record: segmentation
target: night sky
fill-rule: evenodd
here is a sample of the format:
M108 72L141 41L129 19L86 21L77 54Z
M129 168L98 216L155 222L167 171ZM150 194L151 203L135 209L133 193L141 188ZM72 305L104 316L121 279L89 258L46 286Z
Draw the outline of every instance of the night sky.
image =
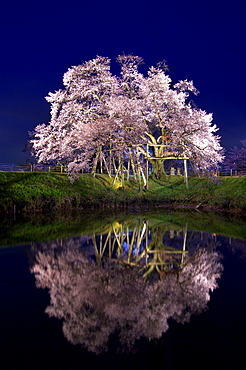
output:
M56 0L10 0L1 2L0 13L1 52L0 57L0 163L25 163L28 154L22 152L28 137L28 131L32 131L37 124L48 123L50 106L44 98L48 93L63 88L62 77L70 66L80 64L99 55L112 58L112 72L117 74L120 70L115 60L120 53L139 55L144 58L145 63L142 67L142 72L146 71L149 66L156 65L159 61L166 60L169 68L168 72L174 84L181 79L193 80L200 93L194 100L198 107L212 114L219 129L218 134L222 137L221 143L227 150L234 145L241 146L240 140L246 139L246 20L246 0L229 0L225 1L211 0L162 0L158 1L128 0L72 0L68 1Z

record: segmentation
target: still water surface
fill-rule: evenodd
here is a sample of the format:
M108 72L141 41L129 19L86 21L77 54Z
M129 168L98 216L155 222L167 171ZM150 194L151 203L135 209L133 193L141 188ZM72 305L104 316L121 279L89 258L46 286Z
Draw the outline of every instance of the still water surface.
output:
M33 369L37 367L52 369L153 369L161 364L161 369L179 369L184 367L204 369L212 366L223 369L232 368L228 365L232 360L236 369L245 369L244 355L246 342L246 229L244 220L204 213L140 212L134 214L73 216L48 221L44 218L36 220L4 220L1 228L0 271L0 333L1 369Z

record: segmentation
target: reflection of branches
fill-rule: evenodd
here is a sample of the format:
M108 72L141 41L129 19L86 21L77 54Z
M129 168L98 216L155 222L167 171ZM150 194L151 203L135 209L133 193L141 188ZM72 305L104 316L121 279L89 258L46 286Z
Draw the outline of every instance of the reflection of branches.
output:
M233 253L237 253L238 254L240 259L242 259L246 258L246 240L244 239L239 239L228 237L220 237L226 244L231 252Z
M136 243L131 239L134 233L134 240L142 235L142 241L147 241L146 232L146 227L131 233L124 232L124 236L119 233L120 227L114 231L117 236L116 249L118 257L112 247L113 243L112 235L92 237L92 243L81 249L82 238L68 239L62 246L55 242L34 246L35 260L31 270L35 274L37 286L50 289L51 302L46 311L49 315L64 319L63 330L68 340L75 344L80 344L97 353L107 350L107 344L110 333L118 332L121 345L123 349L131 349L135 341L143 336L151 339L160 337L168 328L167 320L172 317L181 323L189 320L191 314L201 312L206 306L209 296L209 292L216 288L216 280L220 276L222 267L219 261L219 257L212 247L194 249L190 255L186 254L177 268L172 253L173 249L155 251L142 246L140 242ZM161 279L152 278L153 274L148 274L149 280L143 279L143 275L150 261L163 263L163 269L158 265L161 273ZM120 250L118 240L122 242ZM111 250L107 247L111 243Z

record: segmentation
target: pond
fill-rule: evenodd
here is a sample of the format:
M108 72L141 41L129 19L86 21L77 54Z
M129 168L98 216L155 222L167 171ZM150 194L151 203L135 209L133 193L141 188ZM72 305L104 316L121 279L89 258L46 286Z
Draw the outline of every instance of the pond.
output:
M244 219L228 215L189 211L171 211L160 209L151 212L147 210L109 214L96 213L65 215L55 217L38 215L23 219L4 219L1 224L0 253L0 333L1 369L47 368L45 369L152 369L158 366L164 369L179 369L185 367L204 369L212 365L218 369L228 368L228 363L233 361L237 369L244 368L244 354L246 338L246 227Z

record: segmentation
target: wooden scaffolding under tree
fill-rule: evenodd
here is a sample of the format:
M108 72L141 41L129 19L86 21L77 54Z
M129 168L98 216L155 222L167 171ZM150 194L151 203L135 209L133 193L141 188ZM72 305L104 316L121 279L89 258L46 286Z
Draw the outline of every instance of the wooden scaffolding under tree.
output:
M189 158L181 153L176 149L170 150L170 145L153 143L147 142L148 143L135 145L130 148L126 153L119 153L119 150L98 148L93 164L92 172L95 177L96 172L103 173L105 169L110 178L114 177L113 185L115 185L117 181L121 181L121 187L124 187L124 180L129 181L131 172L135 180L139 182L139 188L143 188L148 189L148 178L150 173L149 168L149 162L153 167L155 162L160 161L164 167L164 161L172 159L177 160L183 160L184 166L184 180L187 190L188 188L188 180L187 161ZM159 155L150 155L154 148L154 153Z

